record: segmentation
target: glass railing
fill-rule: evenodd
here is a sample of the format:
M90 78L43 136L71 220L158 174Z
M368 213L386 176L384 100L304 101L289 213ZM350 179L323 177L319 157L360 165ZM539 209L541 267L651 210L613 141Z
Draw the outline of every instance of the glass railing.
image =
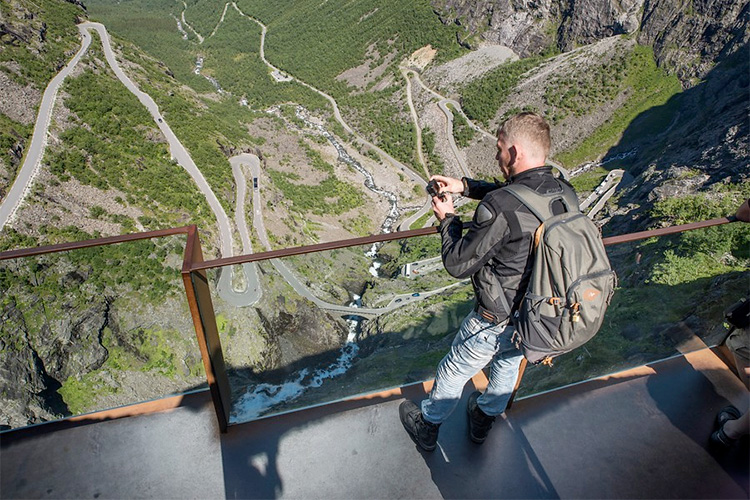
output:
M430 380L464 316L474 307L471 284L448 276L440 262L440 237L430 228L213 260L204 262L196 227L182 228L33 249L0 253L0 279L3 405L23 408L11 427L128 404L209 386L221 429L237 423ZM727 332L722 320L725 309L748 293L750 226L724 219L605 239L609 256L619 278L619 286L598 336L584 346L555 360L554 366L528 366L517 396L524 397L719 343ZM11 382L28 371L24 384Z
M236 299L245 292L239 287L230 294L211 286L231 394L229 424L237 423L428 380L434 376L436 366L448 350L459 323L474 305L470 283L449 277L440 261L440 239L433 228L390 235L387 242L334 242L335 250L323 245L207 262L209 282L218 283L222 273L230 273L230 265L252 259L261 292L243 304ZM688 229L693 231L659 236L659 232L605 240L620 283L600 333L585 346L556 359L554 366L528 366L517 396L523 397L656 361L720 342L724 338L723 311L747 292L747 226L735 224L718 227L665 229L666 233ZM721 219L708 223L712 226L729 220Z
M2 371L3 426L12 428L100 411L205 388L206 378L181 275L187 234L168 234L152 238L135 235L137 239L104 245L100 244L37 254L20 252L22 257L9 258L7 251L0 262L0 332Z
M208 273L232 396L230 423L244 422L259 417L322 404L366 393L398 387L432 378L436 364L450 345L449 336L472 306L471 285L466 281L458 281L447 274L441 263L439 235L432 234L408 239L400 239L377 245L367 244L253 262L257 267L259 296L239 287L228 293L222 287L221 274L233 272L230 266L212 269Z
M728 333L723 314L730 306L749 294L748 263L750 248L750 224L728 224L640 240L608 245L607 250L611 263L618 276L619 284L598 334L584 346L556 359L553 367L531 366L527 368L517 396L522 397L586 380L607 375L721 343Z

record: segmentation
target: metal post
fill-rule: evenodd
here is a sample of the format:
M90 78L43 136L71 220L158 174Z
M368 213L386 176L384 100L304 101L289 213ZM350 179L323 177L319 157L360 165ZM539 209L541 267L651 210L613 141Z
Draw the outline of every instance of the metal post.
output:
M521 384L524 373L528 362L526 358L524 357L521 362L519 366L519 372L517 381L515 387L507 404L506 411L510 409L514 401L517 392Z
M183 281L190 310L196 332L208 383L218 420L219 426L222 433L226 432L228 426L229 412L231 408L230 388L223 357L223 353L218 333L218 329L206 274L204 270L194 271L189 270L192 263L204 262L197 229L194 225L188 229L188 237L182 273Z

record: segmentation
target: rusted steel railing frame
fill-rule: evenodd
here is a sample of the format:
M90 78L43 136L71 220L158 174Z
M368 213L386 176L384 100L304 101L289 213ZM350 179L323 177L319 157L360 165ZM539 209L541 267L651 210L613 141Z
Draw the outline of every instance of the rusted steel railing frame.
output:
M227 430L230 400L228 380L223 359L223 352L218 336L218 330L213 307L206 279L205 271L190 271L193 264L204 262L197 227L191 225L181 227L129 234L15 250L0 252L0 261L30 257L109 245L184 234L187 236L181 273L189 308L194 325L209 388L217 415L219 427L223 433ZM112 409L87 414L87 418L97 417L108 418L101 415L112 414ZM79 418L76 415L62 420Z
M194 324L208 383L221 431L225 432L228 425L229 408L231 407L230 392L216 320L205 271L214 268L349 247L379 243L438 233L437 227L431 227L291 248L204 261L197 227L193 225L147 232L130 234L16 250L0 252L0 261L141 240L183 234L187 237L181 273L188 303ZM606 246L715 226L736 221L736 217L729 216L699 222L605 238L603 240ZM510 407L521 382L527 363L522 363L519 369L519 377L508 405Z
M658 237L699 229L715 226L738 221L734 215L724 217L691 223L644 231L617 236L603 238L604 245L607 246L635 241L654 237Z
M280 249L206 261L193 265L190 270L203 270L221 267L261 261L297 255L307 254L330 250L367 245L433 234L438 232L437 226L419 229L387 233L363 237L321 243L312 245Z
M52 245L0 252L0 261L18 258L22 258L66 251L89 248L114 244L157 238L182 234L187 234L190 226L181 226L183 227L165 229L139 233L132 233L121 235L74 242L68 242Z
M182 271L181 272L187 300L194 326L204 367L220 430L223 434L227 430L231 405L230 387L223 356L223 350L220 341L215 313L205 270L190 270L195 264L203 263L203 256L197 227L189 226Z

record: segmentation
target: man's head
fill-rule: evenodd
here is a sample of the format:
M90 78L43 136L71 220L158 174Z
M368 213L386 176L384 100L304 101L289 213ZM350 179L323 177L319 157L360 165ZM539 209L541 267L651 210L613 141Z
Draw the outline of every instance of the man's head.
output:
M549 126L541 116L530 112L525 112L513 116L504 122L498 130L498 139L497 144L498 152L496 156L501 170L506 179L523 171L544 165L549 152L551 143Z

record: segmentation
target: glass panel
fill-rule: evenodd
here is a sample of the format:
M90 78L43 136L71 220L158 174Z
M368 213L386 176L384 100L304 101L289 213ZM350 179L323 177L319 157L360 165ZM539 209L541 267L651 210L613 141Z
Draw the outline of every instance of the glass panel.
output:
M213 291L232 394L231 424L358 395L431 379L441 358L446 354L459 324L474 304L470 283L454 279L445 272L439 259L440 239L435 235L391 242L375 248L352 247L256 264L262 296L256 303L243 307L227 300L226 294ZM729 306L747 294L750 228L733 224L683 234L608 247L608 253L621 281L599 334L585 346L556 359L553 367L529 366L519 393L520 397L628 369L701 347L695 336L710 346L719 343L727 333L722 314ZM219 269L209 272L212 284L218 282ZM361 308L357 315L349 308L353 303ZM234 283L244 282L244 278L233 278Z
M219 274L230 269L209 270L209 278L232 394L231 423L239 423L260 417L330 402L353 396L431 379L438 362L449 348L453 333L472 306L471 284L451 278L444 270L439 258L440 239L436 234L372 247L355 247L261 262L257 266L262 297L252 305L238 307L236 298L243 290L223 291Z
M185 236L173 236L10 260L0 261L0 343L1 425L12 428L148 400L205 386L205 376L180 274L185 242Z
M750 258L750 228L747 224L733 223L679 234L606 247L611 261L618 275L619 287L607 312L603 326L596 337L582 347L556 359L553 367L529 366L519 393L519 397L632 368L700 348L704 345L713 346L720 344L729 332L723 314L730 306L749 294L748 273ZM694 342L696 336L704 342Z

